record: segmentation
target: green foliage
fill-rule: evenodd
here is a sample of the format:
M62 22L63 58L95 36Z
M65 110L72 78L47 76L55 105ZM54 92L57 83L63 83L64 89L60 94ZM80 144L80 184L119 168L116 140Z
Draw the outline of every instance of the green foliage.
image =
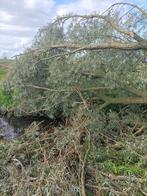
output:
M126 85L131 85L139 89L146 89L146 81L142 76L144 69L144 65L140 59L143 58L144 51L123 51L111 49L96 51L95 50L89 51L81 51L77 53L70 54L71 50L62 48L58 48L49 50L47 49L49 46L61 44L92 44L109 42L113 36L119 36L112 27L104 21L100 21L97 19L90 19L79 22L79 20L74 18L69 22L65 22L62 26L62 22L50 23L45 27L41 29L35 38L32 48L27 50L25 54L19 58L19 60L14 70L10 74L8 79L4 85L6 89L10 89L15 91L19 91L19 97L21 104L21 109L26 113L41 112L53 118L60 115L69 116L72 110L82 102L77 89L85 89L102 87L107 88L107 90L95 91L81 91L82 97L86 100L91 100L92 98L105 95L115 97L127 96L131 94L124 90ZM134 28L133 20L130 28ZM45 88L46 89L36 88L37 86ZM32 53L31 49L37 51ZM116 15L114 15L114 20L116 20ZM68 56L64 54L69 53Z
M14 60L5 58L1 59L0 60L0 65L6 66L7 67L9 65L14 63Z
M0 105L6 107L8 107L12 105L13 103L13 99L11 95L7 94L4 90L0 90Z
M14 105L14 100L16 96L16 94L14 90L13 93L10 93L10 89L8 90L6 90L2 84L3 84L3 83L6 79L6 77L9 71L9 67L11 70L11 66L14 62L13 60L7 59L0 59L0 66L3 66L1 67L0 68L0 83L1 81L0 88L0 107L2 108L6 108L8 109Z
M7 72L4 68L0 68L0 80L1 80L6 76Z
M140 176L144 174L144 168L139 167L141 166L135 165L131 165L120 163L122 164L116 164L110 161L105 161L103 164L103 166L107 172L111 172L117 175L135 175Z
M9 92L5 90L2 88L0 90L0 107L4 109L9 109L13 107L18 105L19 101L18 103L18 99L19 95L18 92L13 91L13 93L11 92Z

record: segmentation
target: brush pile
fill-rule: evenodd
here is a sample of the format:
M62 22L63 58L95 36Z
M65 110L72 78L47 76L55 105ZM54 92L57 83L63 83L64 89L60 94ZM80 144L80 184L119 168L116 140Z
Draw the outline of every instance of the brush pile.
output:
M0 146L1 155L0 156L0 191L1 195L83 195L105 195L109 194L114 195L146 195L147 191L147 140L146 125L143 123L144 115L134 114L134 110L130 114L130 108L122 109L120 113L107 111L107 115L103 113L99 113L95 119L91 119L90 115L84 115L87 111L83 108L80 108L72 118L63 124L56 127L51 126L44 131L40 130L39 125L33 124L29 128L25 130L25 134L18 140L7 142L9 141L1 141Z

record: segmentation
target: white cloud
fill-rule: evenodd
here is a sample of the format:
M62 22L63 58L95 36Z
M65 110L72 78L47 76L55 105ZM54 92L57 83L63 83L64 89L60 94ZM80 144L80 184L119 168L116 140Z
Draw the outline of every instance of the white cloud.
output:
M1 21L6 22L10 22L15 16L12 15L5 11L1 11L0 9L0 15Z
M36 1L34 0L26 0L25 2L25 6L28 8L34 8L36 3Z
M53 0L11 0L13 1L7 0L0 0L0 57L4 53L8 55L9 57L14 55L17 53L22 52L23 49L27 47L31 44L34 37L37 32L38 28L42 27L43 25L47 24L49 18L53 16L54 15L53 11L55 6L55 1Z
M1 35L0 44L0 53L2 57L5 53L5 56L11 57L21 52L31 45L32 38L24 37L13 37L13 39L8 35L3 35L2 37Z
M22 31L20 32L26 31L33 30L31 29L33 28L24 26L12 25L10 24L0 23L0 28L2 32L2 30L9 31Z
M45 11L43 10L47 11L47 9L51 9L49 8L55 5L55 1L53 0L24 0L24 7L31 9L37 9L41 11Z
M3 52L7 53L8 56L12 56L22 51L26 47L27 47L31 44L34 37L37 32L37 30L48 23L50 18L51 19L58 15L63 15L69 13L80 13L87 14L93 12L102 12L106 9L113 3L117 2L122 0L73 0L65 1L68 3L58 3L57 4L58 0L0 0L0 57ZM127 0L132 1L134 0ZM142 0L145 1L147 0Z
M101 12L108 8L110 5L114 3L120 1L118 0L109 0L111 1L105 0L77 0L71 3L60 5L57 7L57 15L63 15L69 13L82 13L87 14L93 12Z

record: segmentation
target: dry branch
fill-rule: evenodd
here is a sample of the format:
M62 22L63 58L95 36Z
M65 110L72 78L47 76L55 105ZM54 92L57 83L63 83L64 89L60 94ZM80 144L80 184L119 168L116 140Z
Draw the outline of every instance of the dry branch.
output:
M38 86L34 85L26 85L26 87L29 87L37 89L49 91L54 92L73 92L77 90L77 87L72 87L69 89L53 89L45 87ZM107 90L111 88L109 87L92 87L90 88L78 88L81 92L88 91L94 91L103 90Z
M139 50L144 49L142 50L147 50L147 43L124 43L113 42L109 43L93 45L86 45L70 44L62 44L49 46L50 51L52 49L57 49L61 48L68 49L73 49L77 50L78 48L78 51L87 50L91 50L108 49L112 49L129 50Z
M100 98L103 99L105 101L107 102L105 103L114 104L126 104L124 105L131 104L147 104L147 97L143 97L137 98L131 97L127 98L129 97L125 98L112 98L104 96L105 97Z

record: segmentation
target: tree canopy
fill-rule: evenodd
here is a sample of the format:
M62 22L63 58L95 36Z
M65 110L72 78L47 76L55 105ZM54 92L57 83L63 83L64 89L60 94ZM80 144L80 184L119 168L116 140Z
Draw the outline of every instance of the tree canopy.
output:
M17 63L16 67L10 74L9 79L5 82L5 86L11 92L19 94L19 107L21 111L27 113L42 112L51 117L57 116L61 114L69 115L70 111L85 100L86 104L97 103L97 107L100 109L110 104L147 104L147 95L146 91L147 85L147 65L144 59L146 57L147 43L147 11L135 5L127 3L116 3L102 14L96 13L89 15L84 15L72 14L56 18L46 26L40 29L34 40L32 47L20 55L16 57Z

